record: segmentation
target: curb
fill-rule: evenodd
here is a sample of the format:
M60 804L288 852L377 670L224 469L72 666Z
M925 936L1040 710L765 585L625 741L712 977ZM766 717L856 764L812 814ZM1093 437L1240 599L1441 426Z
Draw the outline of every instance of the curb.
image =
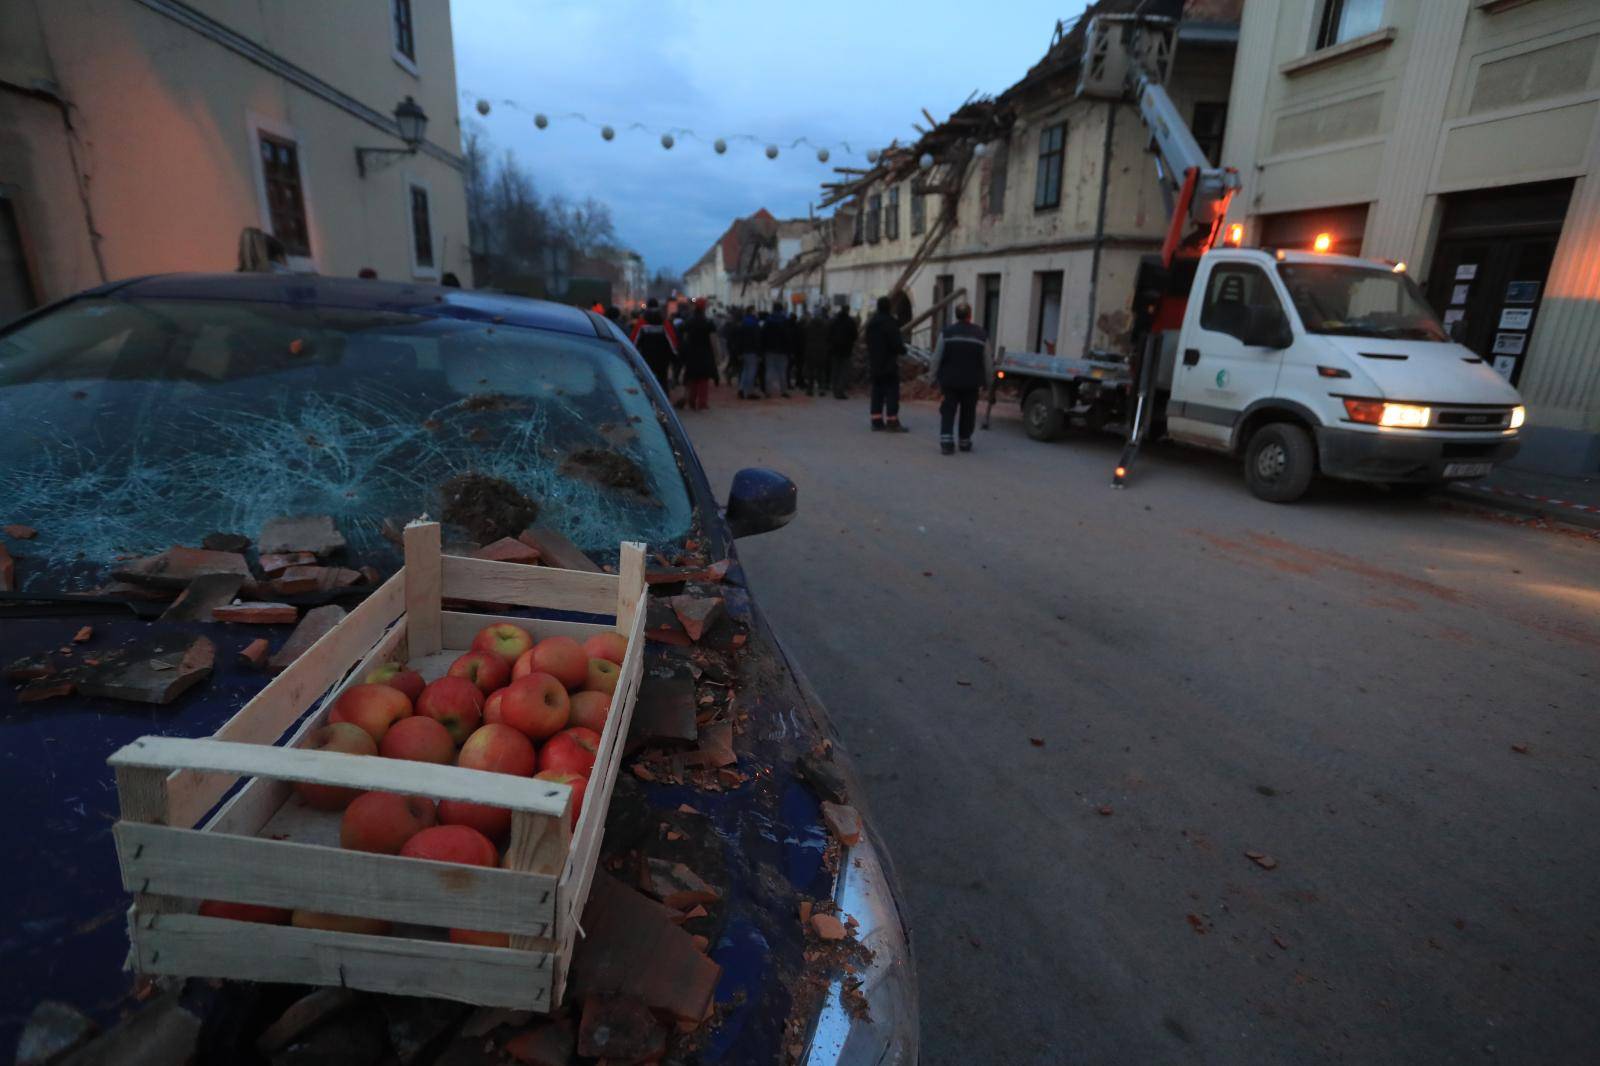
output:
M1474 483L1452 483L1446 487L1444 495L1470 505L1518 512L1595 530L1600 530L1600 506L1585 504Z

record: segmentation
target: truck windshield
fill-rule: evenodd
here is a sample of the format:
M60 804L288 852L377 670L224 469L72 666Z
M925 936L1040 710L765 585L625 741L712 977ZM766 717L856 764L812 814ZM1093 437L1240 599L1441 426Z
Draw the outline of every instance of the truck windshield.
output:
M1332 263L1281 262L1277 267L1306 330L1311 333L1444 342L1449 338L1412 279L1405 273Z
M213 530L255 537L267 520L284 515L329 515L346 539L349 565L395 566L399 555L385 532L426 512L446 522L446 541L482 544L535 523L558 531L601 560L627 538L667 544L685 536L696 518L678 457L635 370L613 342L543 330L372 310L219 300L143 300L95 298L78 300L0 337L0 420L9 441L0 473L4 517L38 529L18 576L25 589L63 588L103 579L117 558L199 543Z

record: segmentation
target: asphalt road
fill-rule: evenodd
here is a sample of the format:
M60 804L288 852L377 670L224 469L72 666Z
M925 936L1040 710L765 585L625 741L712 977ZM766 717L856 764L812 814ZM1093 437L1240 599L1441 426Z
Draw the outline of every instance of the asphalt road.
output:
M1123 493L1107 488L1117 442L1081 436L1044 446L1000 418L971 455L939 456L932 408L908 408L909 435L869 434L864 400L735 402L719 394L717 410L683 416L720 493L741 465L772 466L798 482L800 514L787 529L739 544L758 600L820 693L866 778L872 817L887 837L908 899L920 977L924 1063L1593 1062L1600 1025L1600 542L1353 487L1323 484L1297 506L1272 506L1247 495L1235 464L1185 450L1156 450Z

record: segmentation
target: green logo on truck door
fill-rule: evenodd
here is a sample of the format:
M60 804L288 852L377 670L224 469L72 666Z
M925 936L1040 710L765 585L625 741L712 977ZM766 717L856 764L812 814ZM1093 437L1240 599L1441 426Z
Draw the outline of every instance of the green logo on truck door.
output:
M1220 369L1215 376L1215 381L1218 388L1225 388L1229 379L1229 375L1227 369Z

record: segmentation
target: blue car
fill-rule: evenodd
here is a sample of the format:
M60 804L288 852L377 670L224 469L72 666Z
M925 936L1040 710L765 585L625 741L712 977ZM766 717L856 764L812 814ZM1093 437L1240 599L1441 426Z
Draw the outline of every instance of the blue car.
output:
M636 850L687 863L722 889L722 900L700 926L721 969L714 1022L692 1034L674 1034L670 1055L693 1062L913 1063L917 1056L916 978L889 858L868 817L860 841L835 853L821 800L843 798L865 814L864 797L820 703L747 594L733 539L778 528L795 512L795 486L770 470L740 471L721 510L670 404L623 333L606 318L571 307L447 288L295 275L164 275L105 285L40 310L0 330L0 527L15 575L0 596L0 732L0 851L12 868L0 884L0 1048L12 1047L40 1002L62 1001L107 1027L138 1007L124 962L126 904L111 835L118 800L106 756L142 734L207 736L268 682L267 674L240 663L238 652L261 635L280 645L291 628L162 618L172 592L115 576L132 560L221 533L250 536L280 515L329 515L345 541L340 566L377 570L366 582L286 597L301 605L353 602L401 563L392 530L423 512L445 521L446 541L481 543L527 520L562 534L598 564L614 564L620 540L646 540L654 556L731 561L720 589L735 637L710 661L698 647L651 642L644 689L720 661L748 719L734 744L746 781L719 792L622 771L609 813L602 862ZM105 648L207 636L217 649L211 677L164 705L71 694L42 699L37 660L78 664ZM798 919L800 901L832 899L857 921L854 970L832 961ZM670 842L654 829L685 803L704 815L692 839Z

